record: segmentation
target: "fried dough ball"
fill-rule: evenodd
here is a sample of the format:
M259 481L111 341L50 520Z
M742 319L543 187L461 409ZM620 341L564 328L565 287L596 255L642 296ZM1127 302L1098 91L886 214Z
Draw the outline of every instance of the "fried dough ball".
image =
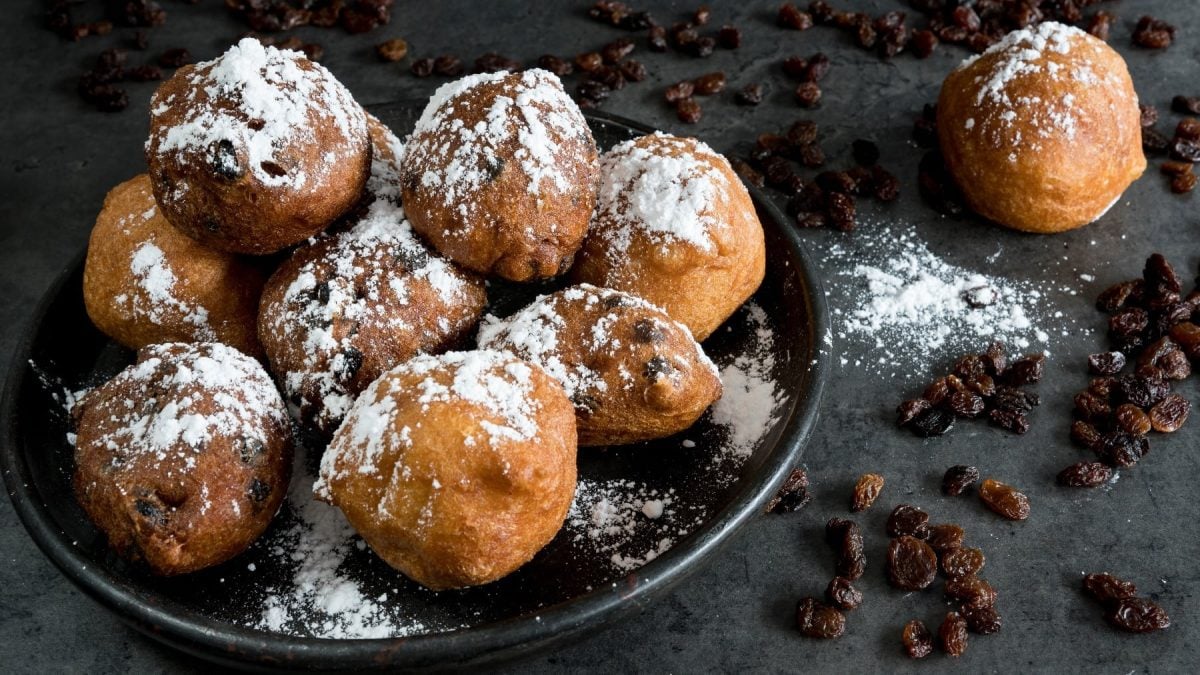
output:
M292 436L284 405L266 372L257 361L221 343L170 343L147 346L139 351L137 362L82 398L73 411L77 429L75 491L79 503L121 557L145 563L153 573L166 576L189 573L225 562L244 550L265 531L285 497L291 468Z
M213 248L237 253L268 254L302 241L322 231L353 206L361 196L370 170L371 154L365 115L346 89L326 70L297 52L266 47L253 38L245 38L215 60L182 67L157 89L151 101L151 128L145 151L154 193L168 221L193 238Z
M698 140L657 133L618 144L602 156L600 164L601 183L591 229L571 276L577 281L628 292L664 309L671 317L687 326L698 341L706 338L756 291L766 273L764 235L752 201L726 159Z
M461 270L428 249L413 233L400 207L386 198L377 198L353 226L296 249L271 276L263 292L258 325L259 335L274 373L301 422L328 436L335 430L357 395L382 373L417 354L442 351L455 345L474 329L487 300L483 281Z
M1123 58L1103 41L1073 27L1047 21L1035 27L1015 31L974 59L968 60L945 79L937 105L938 135L946 164L970 207L983 216L1013 229L1043 233L1062 232L1100 219L1147 166L1142 147L1138 99Z
M559 384L542 370L511 355L489 350L416 357L384 374L359 397L323 457L315 494L342 509L352 526L381 558L416 582L435 590L481 585L503 577L529 561L559 531L573 499L576 481L576 428L573 408Z
M443 254L468 269L514 281L526 281L552 277L567 270L586 233L595 198L597 150L590 131L577 105L568 97L556 75L537 69L522 72L471 75L438 88L406 143L402 180L403 199L415 229Z
M574 405L581 446L626 444L668 436L689 428L721 394L722 386L716 369L686 327L670 318L664 311L631 294L581 284L538 299L506 320L489 320L480 328L479 347L507 351L542 368L561 383Z
M91 233L83 277L83 295L89 318L103 332L131 350L162 342L223 342L255 357L262 354L256 331L258 304L266 273L257 262L204 247L171 226L156 207L148 175L142 174L111 189Z

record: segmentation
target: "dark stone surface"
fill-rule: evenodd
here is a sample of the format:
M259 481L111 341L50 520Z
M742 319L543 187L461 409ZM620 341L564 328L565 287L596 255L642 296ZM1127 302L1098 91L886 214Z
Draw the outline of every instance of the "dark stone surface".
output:
M744 149L753 136L805 116L822 124L822 143L835 165L849 165L849 141L864 136L881 142L884 164L902 177L904 196L891 207L865 206L870 221L910 225L934 252L950 262L1051 288L1045 300L1077 324L1070 338L1052 338L1043 399L1028 436L1016 437L979 424L964 424L946 438L923 441L891 427L892 407L921 385L835 364L818 430L804 456L818 497L800 514L760 518L679 589L635 618L513 670L895 670L911 667L899 651L899 627L915 616L935 628L947 608L935 590L901 595L883 581L884 521L892 506L905 501L929 509L934 522L957 521L989 556L984 575L999 591L1005 629L996 636L976 637L959 664L974 669L1132 672L1194 670L1200 629L1196 483L1200 470L1200 423L1154 442L1153 453L1109 490L1079 491L1054 487L1055 472L1082 456L1066 439L1071 395L1086 384L1085 355L1103 347L1102 317L1091 308L1091 298L1110 282L1137 275L1147 254L1164 251L1190 280L1196 267L1200 196L1171 197L1155 164L1103 221L1077 232L1050 237L1025 236L973 221L951 221L934 216L916 197L915 167L921 153L908 141L911 122L964 52L944 47L924 63L906 55L884 63L828 28L786 33L772 26L775 3L712 3L714 26L734 22L746 32L743 48L704 60L637 50L652 78L615 94L605 109L674 132L698 135L722 152ZM74 96L74 80L101 48L121 42L131 30L70 44L39 28L38 3L12 4L1 20L4 75L0 90L0 353L10 354L38 297L83 244L106 190L143 169L142 150L151 84L130 85L131 109L119 114L96 113ZM399 3L391 25L363 37L309 29L300 34L327 47L324 62L366 104L428 96L441 80L411 78L403 65L378 63L371 47L389 36L407 37L415 56L454 52L467 60L492 49L530 62L543 52L572 54L622 35L585 19L586 2L551 7L549 3ZM187 671L197 668L194 661L142 638L74 589L36 550L5 500L0 509L0 671ZM1200 11L1193 3L1148 0L1107 3L1120 17L1111 41L1127 58L1141 97L1165 110L1174 94L1199 95ZM822 593L833 563L820 533L829 516L845 516L850 486L865 471L882 472L889 482L876 506L858 517L867 535L868 572L859 585L867 600L848 617L847 636L829 644L801 638L792 630L792 609L799 596ZM1100 609L1078 591L1081 572L1105 569L1130 578L1167 608L1176 623L1161 635L1120 635L1103 624ZM213 57L244 30L211 2L190 6L170 1L168 26L152 31L150 52L129 54L135 65L170 47L186 46L199 58ZM1002 522L970 497L944 498L937 489L944 468L964 462L1026 489L1034 515L1025 523ZM718 68L731 74L730 88L706 104L700 125L681 125L660 101L666 84ZM777 64L784 56L822 50L834 61L819 110L798 111ZM1131 26L1143 12L1165 18L1181 28L1176 44L1162 54L1129 47ZM768 100L758 108L736 107L732 92L752 80L769 83ZM881 235L878 224L850 236L822 230L809 235L815 259L840 240ZM853 362L870 351L857 340L837 340L834 353ZM898 0L834 3L873 12L902 8ZM647 2L661 22L675 21L687 8ZM937 653L919 668L949 669L952 662ZM853 300L834 287L830 307L847 308ZM1077 295L1055 289L1078 288L1082 272L1096 277ZM1176 389L1195 400L1195 378ZM840 270L826 261L826 277ZM1178 116L1164 115L1166 131Z

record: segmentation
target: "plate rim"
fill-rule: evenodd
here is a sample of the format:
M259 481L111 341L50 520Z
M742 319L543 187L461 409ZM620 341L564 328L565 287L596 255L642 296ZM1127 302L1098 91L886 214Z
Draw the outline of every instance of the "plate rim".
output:
M796 464L815 427L829 370L830 351L822 346L830 331L827 301L814 264L795 228L787 227L787 218L760 188L746 186L756 206L769 212L798 265L794 272L808 307L811 361L806 382L796 386L796 401L776 444L771 467L751 477L713 517L705 530L685 537L665 554L613 583L548 607L543 611L461 629L408 637L343 640L282 635L224 622L172 605L152 605L141 602L133 591L77 550L56 524L47 506L41 502L20 446L15 410L17 398L32 370L27 365L46 315L86 256L87 243L57 275L37 303L14 350L0 405L0 471L16 514L39 549L74 585L129 625L153 639L190 654L227 665L270 669L301 666L314 669L385 668L462 665L514 659L563 641L587 629L599 629L660 596L696 571L758 514ZM647 134L659 131L627 118L600 111L584 111L586 119Z

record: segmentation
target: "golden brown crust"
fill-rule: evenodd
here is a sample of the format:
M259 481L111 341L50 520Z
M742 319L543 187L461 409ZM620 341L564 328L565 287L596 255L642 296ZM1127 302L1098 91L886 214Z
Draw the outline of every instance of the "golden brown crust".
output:
M243 551L265 530L284 499L291 467L292 439L283 404L266 373L256 361L220 343L186 344L153 345L140 350L137 363L82 398L74 412L77 420L75 492L81 506L122 557L145 562L156 575L174 575L192 572L222 563Z
M457 345L474 328L488 299L482 279L462 271L430 250L413 234L401 208L381 197L367 208L362 218L351 227L296 249L271 277L263 294L258 329L272 369L289 400L298 407L301 421L325 434L332 434L357 395L384 372L419 353L436 353Z
M221 341L257 358L262 352L256 333L258 301L266 276L259 262L206 248L169 225L155 204L148 175L142 174L113 188L108 194L91 234L83 278L83 296L89 317L100 330L128 348L137 349L153 343Z
M402 195L414 228L440 252L468 269L520 282L555 276L568 268L585 234L595 201L596 147L587 124L554 75L536 69L523 72L474 75L443 86L433 97L407 143L402 170Z
M602 157L599 200L591 228L572 273L573 280L628 292L664 309L674 319L686 325L698 341L706 338L755 292L765 275L765 237L752 201L726 159L697 140L654 133L616 146Z
M670 318L664 311L633 295L583 284L541 297L509 318L488 323L480 330L480 348L505 350L541 367L561 383L575 406L580 446L628 444L668 436L688 429L723 392L717 371L686 327Z
M145 154L156 198L170 223L210 247L237 253L264 254L275 252L319 233L358 202L368 177L372 159L364 112L327 70L294 52L263 47L248 37L216 60L183 67L159 87L151 100L151 128Z
M574 412L560 385L537 367L496 352L480 351L418 357L382 376L364 392L331 443L323 460L317 494L340 508L354 528L380 557L410 578L434 590L484 584L507 575L529 561L560 529L573 498L576 479L576 433Z
M1032 29L1014 32L992 49L950 74L944 82L937 106L939 141L945 161L971 208L985 217L1014 229L1042 233L1061 232L1093 222L1105 213L1145 168L1137 95L1122 57L1102 41L1079 30L1048 22Z

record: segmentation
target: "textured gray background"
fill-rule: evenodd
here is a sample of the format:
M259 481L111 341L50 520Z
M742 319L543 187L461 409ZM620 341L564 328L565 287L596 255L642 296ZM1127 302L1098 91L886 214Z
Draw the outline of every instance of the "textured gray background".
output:
M947 438L923 441L891 427L892 407L921 386L834 365L818 429L804 456L819 496L799 515L763 517L749 526L707 566L642 615L513 669L630 671L947 669L1154 672L1196 669L1199 540L1197 533L1200 421L1170 438L1155 440L1152 455L1109 490L1070 491L1053 486L1056 470L1082 456L1067 440L1071 395L1087 382L1082 356L1102 348L1102 332L1055 340L1032 432L1019 438L978 423L963 425ZM906 188L898 204L864 208L876 220L912 224L934 252L954 263L1051 287L1078 285L1078 273L1097 276L1080 297L1052 292L1049 300L1087 329L1103 326L1090 301L1106 284L1138 274L1149 252L1166 252L1190 279L1196 268L1200 196L1171 197L1154 165L1102 222L1076 232L1052 237L1019 236L982 223L938 219L915 196L915 167L921 153L908 141L912 120L964 52L945 48L923 63L906 54L887 64L849 45L844 36L828 28L793 34L773 27L774 2L712 3L714 24L735 23L745 31L744 47L703 60L638 50L652 78L615 94L606 109L668 130L698 135L723 152L744 149L753 136L805 116L823 124L823 144L836 165L847 165L849 140L863 136L881 141L884 164L900 175ZM38 3L9 3L0 21L0 121L0 351L9 355L38 296L83 244L106 190L141 170L150 84L130 86L131 108L117 115L90 110L73 93L75 78L101 48L119 40L118 35L70 44L39 28ZM301 31L327 48L324 63L366 104L429 95L441 80L410 78L401 66L376 63L370 48L387 36L405 36L418 56L453 52L467 60L492 48L529 62L545 51L567 56L624 34L586 20L586 3L399 3L389 26L361 38L334 31ZM72 587L36 550L5 499L0 504L0 671L188 671L195 663L134 633ZM959 521L989 557L984 575L998 588L1005 626L1001 634L973 640L958 664L937 653L919 665L907 663L898 646L899 626L916 616L935 627L946 610L937 590L902 595L883 580L884 522L891 507L903 501L923 506L936 521ZM1200 94L1200 4L1175 0L1106 2L1121 18L1111 42L1127 57L1142 99L1165 108L1174 93ZM883 472L889 481L879 504L861 519L868 534L869 572L860 584L867 601L849 616L847 635L833 643L800 638L792 629L792 607L799 596L822 592L833 562L819 535L827 518L845 513L850 485L864 471ZM1078 589L1080 571L1099 569L1125 574L1169 609L1175 626L1152 637L1116 634ZM192 6L167 1L168 25L153 32L150 56L168 47L186 46L200 59L215 56L243 30L211 0ZM731 92L706 101L703 124L682 126L660 102L664 85L714 69L726 70L733 86L760 80L773 86L767 103L755 109L734 107ZM937 488L943 469L967 462L1025 489L1034 506L1028 522L1009 524L985 511L974 498L944 499ZM820 110L797 110L777 64L785 56L821 50L834 60ZM1141 13L1153 13L1180 26L1179 41L1163 54L1130 48L1131 25ZM876 226L851 235L822 231L805 234L816 260L839 239L879 236ZM639 2L665 24L681 19L691 4ZM904 8L900 0L836 1L835 6L877 12ZM834 353L855 360L863 346L839 340ZM853 300L834 290L831 307L849 307ZM1196 399L1195 378L1176 389Z

